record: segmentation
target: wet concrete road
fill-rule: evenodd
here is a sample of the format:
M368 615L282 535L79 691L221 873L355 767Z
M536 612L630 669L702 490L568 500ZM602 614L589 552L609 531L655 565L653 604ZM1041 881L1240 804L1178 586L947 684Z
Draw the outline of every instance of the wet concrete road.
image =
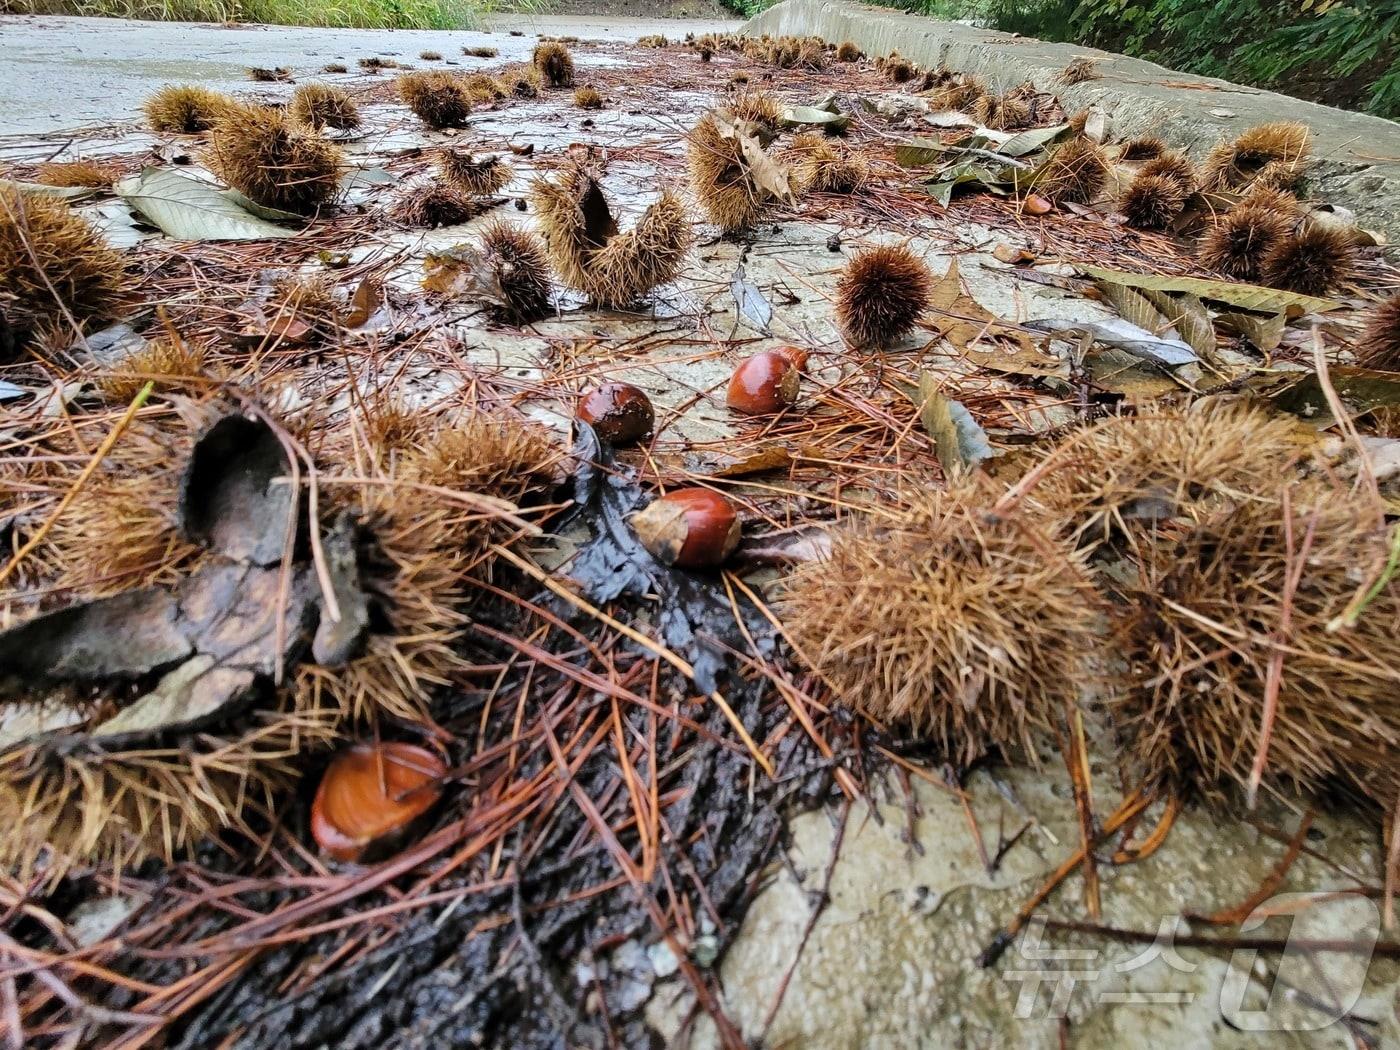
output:
M247 66L289 67L302 78L316 73L328 62L342 62L354 72L357 59L377 55L426 68L441 68L445 63L418 60L423 50L437 51L462 71L527 58L537 35L575 35L581 38L625 41L656 32L678 37L688 32L728 31L737 22L592 16L502 16L491 18L488 31L398 31L175 23L38 16L0 16L0 53L6 57L0 72L0 137L122 122L134 118L141 102L155 89L169 82L199 83L220 90L248 90ZM461 54L464 46L494 46L501 54L495 59L470 58Z

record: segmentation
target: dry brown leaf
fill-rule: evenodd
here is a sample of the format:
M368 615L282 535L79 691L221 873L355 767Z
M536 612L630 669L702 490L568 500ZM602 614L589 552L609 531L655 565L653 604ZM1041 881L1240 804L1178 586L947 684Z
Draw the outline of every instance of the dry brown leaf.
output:
M963 290L957 259L953 258L946 273L933 289L930 305L931 310L942 317L934 316L930 323L941 335L960 350L966 351L971 344L990 336L992 340L1007 339L1015 343L1022 350L1031 350L1033 344L1023 333L1008 330L1000 320Z
M373 279L366 277L359 283L351 299L349 311L344 320L344 326L348 328L359 327L367 322L379 305L380 297L377 284Z

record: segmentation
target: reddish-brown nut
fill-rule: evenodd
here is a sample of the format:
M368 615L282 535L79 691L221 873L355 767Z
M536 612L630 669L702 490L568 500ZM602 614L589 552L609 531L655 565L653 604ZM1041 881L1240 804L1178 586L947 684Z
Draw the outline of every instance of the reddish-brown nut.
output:
M720 565L732 554L740 539L741 528L734 506L724 495L705 488L675 489L632 516L631 523L643 545L661 562L683 568L706 568Z
M779 347L773 352L782 356L788 360L797 371L805 373L809 355L809 350L796 346L788 345Z
M728 388L727 403L732 410L751 415L775 414L790 406L797 400L800 383L800 371L788 357L779 352L761 352L747 359L734 372Z
M440 798L441 790L437 783L447 770L440 757L423 748L402 742L356 743L336 756L325 771L312 804L311 834L324 854L336 860L359 862L381 858L395 851Z
M627 383L615 382L597 387L585 394L580 401L577 411L578 418L590 424L601 439L614 446L628 445L637 442L652 429L654 422L654 410L649 398L640 388Z

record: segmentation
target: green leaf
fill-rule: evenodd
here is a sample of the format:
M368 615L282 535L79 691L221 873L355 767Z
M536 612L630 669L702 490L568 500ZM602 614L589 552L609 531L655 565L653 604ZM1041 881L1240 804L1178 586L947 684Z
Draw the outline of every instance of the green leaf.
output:
M1190 293L1202 298L1226 303L1245 309L1299 316L1304 313L1331 311L1344 305L1336 301L1289 291L1235 282L1187 277L1174 277L1126 272L1085 264L1077 264L1077 268L1083 273L1098 280L1121 284L1131 288Z
M974 162L968 162L950 167L931 181L914 187L930 194L942 205L947 207L956 188L969 183L975 183L987 191L1004 195L1007 186L1003 181L1000 172L994 171L981 164Z
M66 187L59 187L33 182L0 179L0 184L24 193L73 200L81 199L92 196L98 192L96 188L80 186Z
M939 389L939 378L930 372L922 372L919 379L920 420L925 430L934 441L938 460L949 478L958 477L971 471L983 461L995 455L984 431L964 405L943 395Z
M276 223L304 226L307 221L307 216L259 204L251 200L236 189L230 188L222 191L223 195L238 207L258 217Z
M1021 132L1002 143L996 151L1008 157L1018 158L1043 148L1062 136L1068 129L1068 124L1053 127L1032 129Z
M896 148L895 159L897 164L903 167L921 167L940 162L951 149L936 139L917 138L900 144Z
M205 241L234 241L284 238L292 236L294 232L246 212L216 186L166 168L147 167L140 174L127 177L115 186L116 193L136 212L167 235L178 240Z
M850 115L809 106L790 106L785 108L780 122L786 127L797 127L814 125L821 126L830 133L844 132L850 125Z

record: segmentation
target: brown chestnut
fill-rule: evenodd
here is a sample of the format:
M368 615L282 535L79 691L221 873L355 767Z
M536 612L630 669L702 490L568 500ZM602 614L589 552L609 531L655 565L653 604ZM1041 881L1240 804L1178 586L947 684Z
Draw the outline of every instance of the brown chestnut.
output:
M442 793L438 783L447 768L435 753L405 742L356 743L334 757L323 775L312 805L311 834L324 854L336 860L356 862L374 860L394 852L436 803Z
M705 568L719 565L732 554L740 539L741 527L733 504L722 494L703 488L676 489L659 498L632 516L631 523L642 543L650 553L665 564L683 568Z
M799 395L800 372L788 357L778 352L761 352L745 360L734 372L728 388L727 403L730 409L749 415L765 415L778 413L793 404Z
M786 358L798 372L805 373L809 357L809 351L804 348L790 345L786 345L777 348L774 352Z
M640 388L627 383L615 382L601 385L585 394L578 405L577 417L592 426L600 439L614 446L633 444L649 433L654 424L654 409L648 397Z

